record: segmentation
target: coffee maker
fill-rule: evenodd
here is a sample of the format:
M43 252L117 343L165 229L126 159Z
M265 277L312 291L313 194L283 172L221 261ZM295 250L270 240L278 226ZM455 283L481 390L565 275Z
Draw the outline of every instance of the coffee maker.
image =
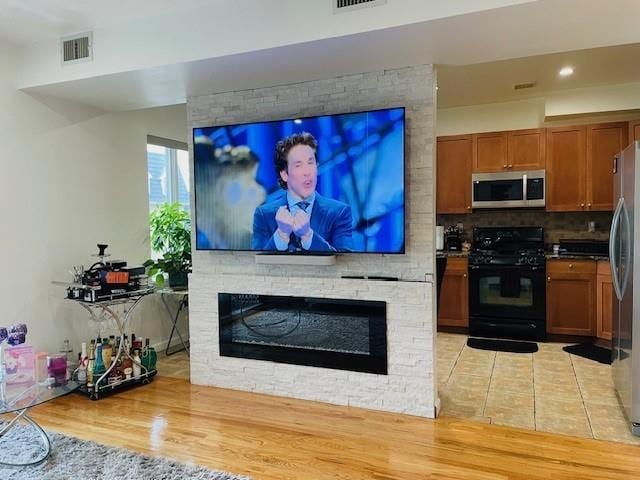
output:
M452 251L462 251L462 232L458 227L454 226L448 226L444 234L445 238L445 250Z

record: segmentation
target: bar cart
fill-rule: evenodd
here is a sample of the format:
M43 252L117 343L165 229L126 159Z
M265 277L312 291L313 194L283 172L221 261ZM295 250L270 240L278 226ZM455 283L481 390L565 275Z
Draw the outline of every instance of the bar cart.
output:
M132 313L147 295L154 293L154 287L146 287L139 290L111 295L94 302L88 302L81 299L67 298L71 301L79 305L87 311L93 321L100 322L99 317L103 316L114 320L120 334L120 344L114 360L101 376L95 379L93 386L81 385L77 391L86 395L92 400L97 400L108 394L140 384L147 385L157 373L157 369L149 369L142 363L135 360L125 348L125 340L126 330ZM109 375L118 362L118 361L127 356L134 363L140 366L141 375L109 382ZM77 368L72 377L77 379ZM118 310L120 306L124 307L122 314Z

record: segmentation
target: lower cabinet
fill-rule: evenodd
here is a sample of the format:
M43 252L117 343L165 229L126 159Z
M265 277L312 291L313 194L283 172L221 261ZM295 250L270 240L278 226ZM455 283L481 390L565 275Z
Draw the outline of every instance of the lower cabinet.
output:
M596 324L597 332L597 337L607 340L612 340L613 322L613 288L609 263L605 261L597 261L597 320Z
M547 332L552 334L596 336L597 295L596 274L596 262L592 260L549 260L547 264L547 287L546 291Z
M462 257L449 257L447 261L447 265L443 279L442 288L439 297L440 304L438 316L438 326L461 327L468 327L469 320L468 299L468 262L466 258Z

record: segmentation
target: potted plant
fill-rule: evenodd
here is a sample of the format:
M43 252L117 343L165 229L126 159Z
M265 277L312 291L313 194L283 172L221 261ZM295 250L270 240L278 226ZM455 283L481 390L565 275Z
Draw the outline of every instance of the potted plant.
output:
M160 287L164 286L164 273L168 274L170 286L174 288L187 287L187 276L191 269L191 223L189 213L184 210L180 203L164 203L152 211L150 215L150 237L152 250L162 256L156 260L150 259L143 265L149 268L148 276Z

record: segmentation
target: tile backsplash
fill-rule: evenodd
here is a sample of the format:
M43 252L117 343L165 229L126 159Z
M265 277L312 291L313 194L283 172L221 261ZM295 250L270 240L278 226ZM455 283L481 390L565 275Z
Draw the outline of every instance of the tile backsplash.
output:
M472 237L473 226L489 227L516 226L540 226L544 228L545 234L545 242L549 244L556 243L561 239L584 239L607 240L613 216L612 212L574 212L568 213L546 212L542 210L498 209L494 210L481 210L467 214L447 214L437 215L437 224L447 226L463 223L464 227L463 239L471 241ZM590 221L595 222L595 231L589 232L588 226Z

